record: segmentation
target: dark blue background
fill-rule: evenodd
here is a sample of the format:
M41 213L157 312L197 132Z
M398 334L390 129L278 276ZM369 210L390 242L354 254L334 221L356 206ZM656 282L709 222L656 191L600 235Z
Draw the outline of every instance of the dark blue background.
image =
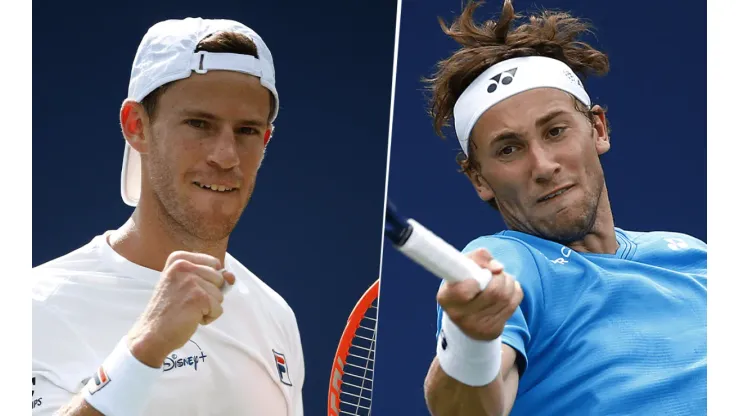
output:
M597 45L611 57L611 72L606 78L590 80L585 84L594 102L607 106L612 129L612 148L602 159L617 227L634 230L667 230L685 232L706 241L706 13L702 5L678 6L676 2L665 0L634 2L570 0L540 0L535 4L530 1L514 1L515 10L522 12L541 7L572 11L576 15L590 19L596 28ZM463 248L471 239L505 229L498 214L479 199L466 178L458 172L454 158L458 148L454 132L450 130L445 142L435 135L429 118L425 113L425 101L419 77L430 75L437 60L447 57L458 46L442 33L436 20L439 15L449 22L461 11L460 0L403 0L389 182L389 197L401 212L418 220L458 248ZM438 280L386 245L381 281L380 311L373 409L373 415L406 415L427 414L423 397L423 379L435 354L436 306L435 302ZM480 19L499 13L503 1L489 1L478 13Z
M140 39L151 25L163 19L193 16L236 19L258 31L273 52L281 104L276 131L258 178L254 196L232 238L229 251L289 301L297 316L303 341L307 374L303 397L307 415L318 415L326 411L326 396L332 359L347 317L358 298L378 276L382 222L396 14L395 0L336 1L230 1L160 0L147 3L96 2L62 2L46 0L33 3L33 266L75 249L106 230L117 228L133 212L119 197L120 172L124 143L117 118L121 103L126 97L131 65Z

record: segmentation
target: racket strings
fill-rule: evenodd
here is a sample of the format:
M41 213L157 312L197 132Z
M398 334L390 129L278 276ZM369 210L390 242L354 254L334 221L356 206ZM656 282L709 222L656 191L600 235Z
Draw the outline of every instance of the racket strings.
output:
M377 321L377 300L375 300L362 319L353 339L347 356L341 385L339 414L346 415L365 416L370 415L375 352Z

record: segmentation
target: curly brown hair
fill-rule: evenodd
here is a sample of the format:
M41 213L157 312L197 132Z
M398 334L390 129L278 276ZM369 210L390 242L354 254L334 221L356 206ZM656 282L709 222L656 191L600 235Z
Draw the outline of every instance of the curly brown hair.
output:
M582 35L591 32L592 26L582 19L576 18L567 13L545 10L514 27L523 17L515 12L510 0L505 0L498 20L487 20L479 24L474 21L474 12L484 2L471 0L449 27L440 17L439 21L442 31L462 46L449 57L438 62L433 77L423 79L431 93L428 111L432 118L436 133L444 139L443 127L448 126L453 114L454 105L464 91L480 74L493 65L508 59L529 56L542 56L556 59L565 63L584 81L590 75L603 76L609 71L609 60L605 54L579 39ZM456 158L462 172L469 175L479 171L479 165L475 157L475 147L471 140L467 155L461 151ZM574 99L574 106L593 123L593 112ZM497 209L495 201L491 200L490 205Z

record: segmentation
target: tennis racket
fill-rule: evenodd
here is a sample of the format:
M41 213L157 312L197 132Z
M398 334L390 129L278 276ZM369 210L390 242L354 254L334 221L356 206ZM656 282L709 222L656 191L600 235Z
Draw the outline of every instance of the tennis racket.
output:
M377 326L377 304L379 285L379 281L375 281L359 300L350 315L337 349L332 367L328 399L328 416L353 415L370 415L375 351L375 338Z
M355 415L370 415L371 410L377 323L377 305L379 281L376 281L365 293L358 302L350 315L342 336L334 359L330 380L328 400L328 416ZM436 276L449 282L457 282L471 278L477 280L482 291L493 277L489 271L480 267L472 260L413 219L407 219L398 214L392 204L387 202L384 234L398 250Z
M389 200L386 208L385 235L399 251L436 276L448 282L457 282L471 278L477 281L482 291L487 286L492 277L491 272L479 266L471 259L413 219L407 219L400 215Z

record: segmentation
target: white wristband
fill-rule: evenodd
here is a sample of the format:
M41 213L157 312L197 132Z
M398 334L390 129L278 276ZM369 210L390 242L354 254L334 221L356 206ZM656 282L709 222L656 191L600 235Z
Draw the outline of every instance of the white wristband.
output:
M127 337L124 337L116 346L83 389L83 397L90 405L106 416L134 416L142 414L149 400L151 387L158 380L162 373L162 369L149 367L136 359L129 350Z
M500 370L502 350L500 337L490 341L481 341L472 339L463 333L461 329L450 320L446 313L443 313L440 333L438 338L437 349L438 362L446 374L462 383L472 386L484 386L492 382L497 376Z

